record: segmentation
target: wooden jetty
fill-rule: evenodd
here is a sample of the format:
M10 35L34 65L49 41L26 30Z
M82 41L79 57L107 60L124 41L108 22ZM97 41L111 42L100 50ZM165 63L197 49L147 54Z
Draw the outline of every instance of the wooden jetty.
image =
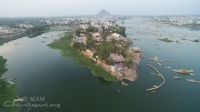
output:
M158 70L149 64L148 65L148 66L155 70L158 74L157 75L161 77L163 80L163 82L158 86L154 85L153 88L150 88L145 91L150 91L158 89L165 83L165 79Z

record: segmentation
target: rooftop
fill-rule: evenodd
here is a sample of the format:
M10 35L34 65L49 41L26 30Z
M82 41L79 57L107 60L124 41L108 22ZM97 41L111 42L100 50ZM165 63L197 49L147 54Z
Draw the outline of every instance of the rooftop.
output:
M118 53L110 53L110 56L109 57L115 62L124 62L125 60L123 56L121 55L116 54Z
M131 47L131 50L134 52L140 52L141 51L140 47L134 46L136 47Z

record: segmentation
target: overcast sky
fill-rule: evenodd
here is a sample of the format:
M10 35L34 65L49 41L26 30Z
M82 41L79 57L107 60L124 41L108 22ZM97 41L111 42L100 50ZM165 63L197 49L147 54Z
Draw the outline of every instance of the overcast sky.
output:
M0 17L17 17L38 16L58 16L79 15L95 15L102 9L104 9L114 15L185 15L189 14L200 15L200 0L0 0Z

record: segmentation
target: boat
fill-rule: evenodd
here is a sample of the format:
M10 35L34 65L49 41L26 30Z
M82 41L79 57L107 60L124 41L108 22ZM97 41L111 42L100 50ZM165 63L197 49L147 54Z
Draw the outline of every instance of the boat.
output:
M180 79L182 77L178 77L174 76L175 79Z
M150 73L151 75L155 75L155 73Z
M160 63L156 63L160 66L163 64Z
M127 84L123 82L122 81L122 86L128 86L128 84Z

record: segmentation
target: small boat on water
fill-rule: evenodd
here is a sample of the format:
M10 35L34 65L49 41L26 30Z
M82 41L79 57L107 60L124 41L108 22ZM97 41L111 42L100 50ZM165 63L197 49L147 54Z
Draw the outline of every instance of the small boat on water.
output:
M128 84L127 84L123 82L122 81L122 86L128 86Z
M175 79L180 79L182 77L176 77L174 76Z
M163 64L160 63L156 63L160 66Z

